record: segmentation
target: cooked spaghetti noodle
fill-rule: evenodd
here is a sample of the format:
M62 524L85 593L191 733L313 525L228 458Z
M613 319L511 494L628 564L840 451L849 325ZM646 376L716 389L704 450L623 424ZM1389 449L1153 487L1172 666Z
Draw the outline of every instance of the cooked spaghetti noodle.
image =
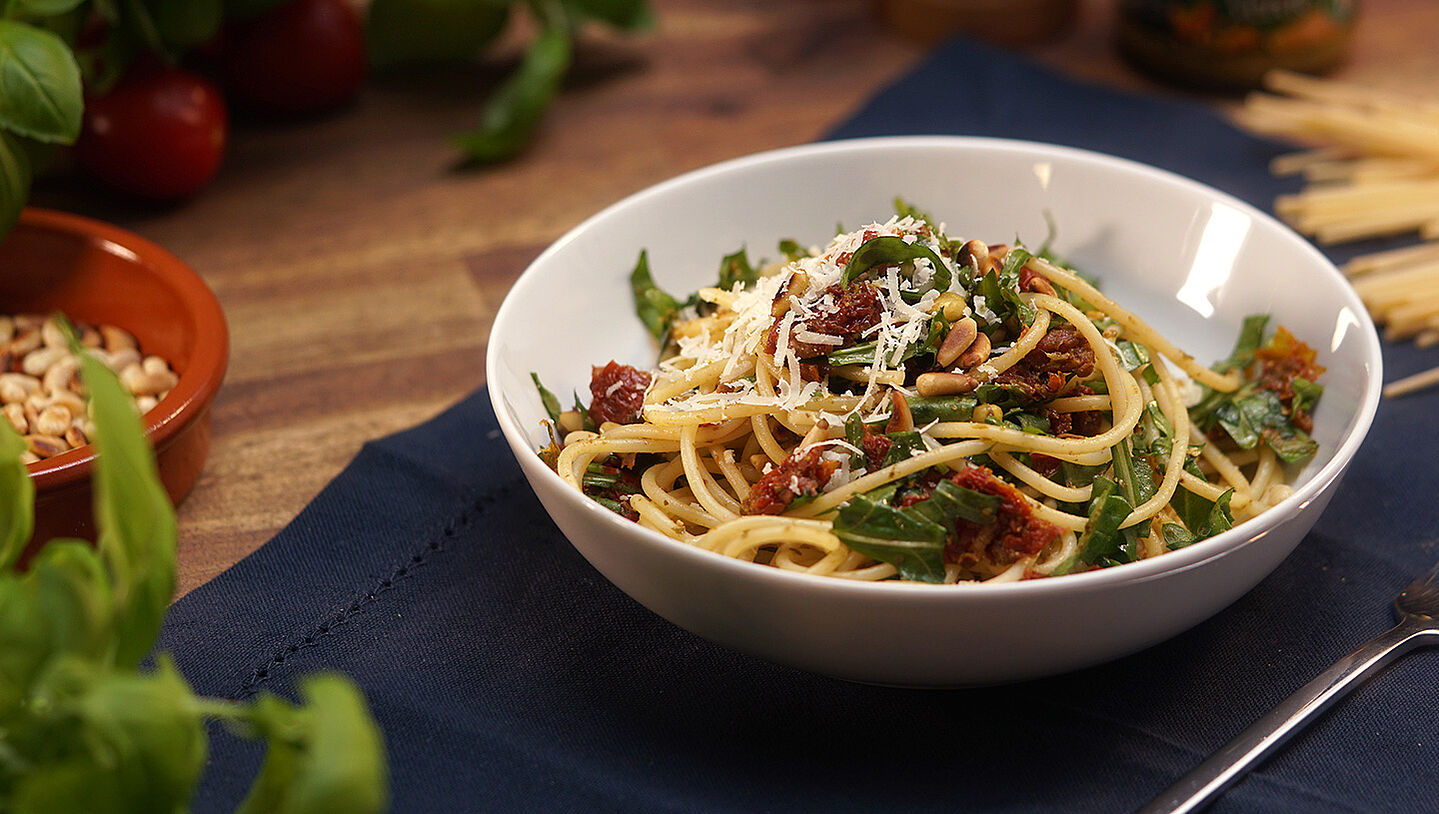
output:
M1006 581L1071 573L1154 557L1227 529L1288 496L1284 470L1314 453L1309 417L1320 392L1314 352L1280 328L1265 342L1265 317L1247 320L1232 357L1210 369L1046 253L949 239L936 221L899 202L900 216L837 236L823 249L781 244L789 260L753 269L742 251L723 259L720 284L679 303L654 285L643 253L631 279L640 317L661 342L663 360L649 373L614 362L594 368L589 403L568 411L535 379L557 433L544 455L564 480L620 514L679 542L782 569L857 580Z

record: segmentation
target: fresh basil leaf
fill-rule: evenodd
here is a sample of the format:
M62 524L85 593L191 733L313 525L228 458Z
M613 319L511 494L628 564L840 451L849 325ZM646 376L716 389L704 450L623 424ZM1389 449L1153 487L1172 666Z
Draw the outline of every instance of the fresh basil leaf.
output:
M732 289L736 282L745 285L753 284L758 278L758 272L750 263L745 248L722 258L718 280L718 287L727 290Z
M18 560L32 534L33 520L34 485L28 474L27 466L20 460L28 445L7 421L0 421L0 573L8 572Z
M102 361L81 350L72 333L69 338L72 349L80 359L82 379L91 396L97 453L93 481L99 550L115 583L116 625L116 665L134 666L151 651L175 588L175 550L177 534L174 509L160 481L152 451L144 435L132 398Z
M946 536L945 528L922 517L901 511L863 495L855 495L836 515L833 528L835 534L848 546L857 552L894 566L904 580L935 583L942 582L944 577L943 553Z
M642 250L636 265L630 276L630 283L637 314L651 335L658 339L663 337L680 306L678 301L655 284L648 266L647 252Z
M160 38L171 49L182 51L208 42L218 33L223 17L223 5L221 0L146 0Z
M80 131L83 103L80 71L69 47L56 35L34 26L12 20L0 19L0 126L15 133L49 143L73 143Z
M366 43L371 64L380 69L406 63L471 59L499 36L508 20L511 3L506 0L372 0L366 20Z
M303 679L300 687L305 706L295 707L271 695L261 696L249 715L250 726L267 741L267 752L261 771L236 814L321 814L340 811L362 814L384 810L389 799L383 739L359 692L349 682L338 676L324 674Z
M559 401L554 394L543 386L536 372L532 372L531 376L540 396L544 408L551 422L558 428L559 422L559 417L562 411Z
M546 109L557 93L572 60L572 41L566 26L553 25L541 31L530 45L520 66L501 86L486 105L479 128L454 136L453 141L472 161L486 163L501 161L518 153L530 139Z
M942 292L949 289L952 277L949 268L937 254L920 243L908 243L900 236L880 236L867 241L854 251L841 277L841 284L845 286L877 267L882 267L920 259L928 260L935 271L929 287Z
M914 504L908 510L948 529L953 528L957 519L963 519L981 525L993 524L1003 501L1001 497L960 486L949 480L941 480L928 499Z

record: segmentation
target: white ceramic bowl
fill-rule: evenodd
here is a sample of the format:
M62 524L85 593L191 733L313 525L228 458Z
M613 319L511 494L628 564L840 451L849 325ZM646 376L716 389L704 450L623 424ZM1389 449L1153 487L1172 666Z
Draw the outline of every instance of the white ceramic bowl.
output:
M628 197L579 225L538 257L510 291L495 320L486 361L490 396L506 438L540 500L574 546L615 585L656 613L703 637L775 662L844 679L899 685L969 685L1028 679L1106 661L1160 642L1211 616L1251 589L1293 549L1317 519L1371 424L1382 378L1378 339L1365 310L1335 268L1313 247L1265 213L1204 185L1133 162L1063 147L979 138L921 137L836 142L768 152L695 171ZM779 238L825 243L839 222L850 228L889 217L896 194L946 222L950 235L1037 245L1046 237L1045 212L1057 223L1056 253L1101 279L1103 288L1203 361L1227 357L1244 315L1266 312L1317 349L1327 372L1313 432L1321 450L1299 477L1295 494L1274 509L1226 533L1158 558L1099 571L1003 585L871 584L797 574L728 558L672 541L621 518L570 489L534 455L543 444L543 411L529 374L535 370L556 393L587 392L590 366L614 359L647 368L656 351L633 312L627 278L642 247L659 285L679 296L713 282L722 256L745 244L753 256L775 257Z

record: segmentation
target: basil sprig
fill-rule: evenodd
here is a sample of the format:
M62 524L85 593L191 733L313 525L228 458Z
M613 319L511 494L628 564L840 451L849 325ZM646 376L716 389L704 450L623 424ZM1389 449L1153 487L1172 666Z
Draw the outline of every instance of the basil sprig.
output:
M267 756L240 811L380 811L388 797L383 742L359 690L345 678L323 674L301 681L299 706L264 692L252 702L197 697L166 654L155 657L153 668L139 666L154 646L175 585L176 519L129 395L103 363L80 351L72 339L92 401L97 455L93 482L98 543L62 539L46 542L22 572L16 561L33 528L33 486L19 455L26 447L7 422L0 422L0 648L4 669L0 671L0 808L7 811L90 812L101 801L106 812L178 811L187 808L206 760L206 720L223 722L232 733L266 743Z

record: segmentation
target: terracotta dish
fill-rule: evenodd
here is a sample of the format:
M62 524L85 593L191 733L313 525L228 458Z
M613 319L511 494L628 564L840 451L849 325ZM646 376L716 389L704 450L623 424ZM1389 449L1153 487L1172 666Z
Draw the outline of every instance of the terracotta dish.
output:
M213 293L190 267L156 244L118 227L78 216L34 208L25 209L19 224L0 244L0 310L8 314L61 312L76 321L119 326L135 336L143 352L164 357L180 378L174 389L142 418L146 433L157 452L160 475L170 497L178 506L200 473L210 445L210 406L222 382L228 359L229 341L225 317ZM91 444L28 465L36 486L36 523L31 548L54 537L93 538L90 477L96 455Z

